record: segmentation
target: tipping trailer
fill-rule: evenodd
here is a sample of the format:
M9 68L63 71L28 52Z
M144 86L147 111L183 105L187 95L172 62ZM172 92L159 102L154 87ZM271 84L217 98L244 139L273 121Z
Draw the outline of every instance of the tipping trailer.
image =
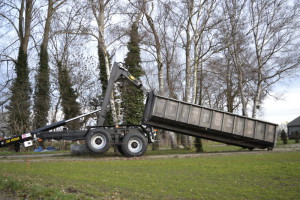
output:
M87 148L92 152L97 153L104 153L110 148L111 144L117 145L119 152L124 155L130 157L143 155L147 149L147 145L154 142L155 132L152 127L172 131L183 134L220 142L251 149L258 148L263 149L267 148L270 150L275 146L276 140L276 132L277 124L267 122L213 109L157 95L153 91L149 92L145 90L140 81L134 78L122 64L118 63L114 63L108 83L101 109L67 120L63 120L59 122L45 126L27 133L17 136L0 140L0 147L14 145L17 151L22 143L26 147L32 145L32 140L37 139L48 140L46 139L65 140L85 140ZM104 121L109 107L109 103L114 84L120 77L124 77L130 80L134 85L142 90L147 96L143 118L143 125L104 126ZM100 112L96 126L91 126L84 130L77 130L49 131L65 125L69 122L94 113Z
M242 147L252 149L256 148L272 150L276 142L276 134L277 124L267 122L230 113L209 108L202 106L189 103L157 95L153 92L150 92L148 96L146 105L144 110L143 123L153 127L176 132L188 135L202 138Z

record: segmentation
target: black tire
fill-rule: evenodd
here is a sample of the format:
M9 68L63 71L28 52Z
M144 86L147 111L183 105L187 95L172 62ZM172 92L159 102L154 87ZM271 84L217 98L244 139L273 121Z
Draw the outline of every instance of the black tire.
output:
M117 148L120 154L125 155L123 149L122 150L122 145L117 145Z
M147 142L145 136L139 133L128 133L124 138L122 142L122 150L125 156L130 157L136 157L141 156L146 152L147 148Z
M108 151L111 145L111 136L107 132L99 130L91 132L89 132L85 137L86 145L87 147L91 152L99 154L104 153Z
M20 142L19 144L18 142L14 144L14 151L16 152L20 152L21 144L20 146Z
M273 147L268 147L268 151L273 151Z

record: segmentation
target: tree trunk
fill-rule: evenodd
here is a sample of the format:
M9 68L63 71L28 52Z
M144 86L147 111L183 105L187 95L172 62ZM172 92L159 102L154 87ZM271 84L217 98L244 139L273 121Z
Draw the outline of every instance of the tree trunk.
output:
M17 134L24 133L30 130L30 96L31 90L29 78L29 70L27 58L27 52L31 29L32 16L33 2L32 0L22 0L19 11L18 22L18 34L20 42L19 50L15 68L16 77L11 88L12 95L10 99L10 105L8 106L9 116L9 123L11 128L12 134Z
M31 28L32 14L33 4L33 0L22 0L19 18L19 35L21 46L22 49L25 54L27 54L29 40L30 36ZM25 21L23 22L24 17L23 14L24 10L25 12ZM25 11L24 8L24 1L25 3ZM23 27L23 23L24 25L26 27Z
M95 17L97 22L98 28L98 43L99 49L101 52L104 58L105 66L106 71L107 81L109 80L110 72L109 53L108 55L107 47L105 43L104 31L105 29L105 4L104 0L98 0L98 5L91 0L90 1L91 5L94 17ZM114 92L113 92L110 99L110 105L112 113L114 123L117 124L119 123L118 115L117 114L116 109Z
M177 99L176 96L173 86L173 81L171 79L171 65L168 61L166 65L167 74L167 78L166 76L167 82L167 83L169 90L169 94L171 98ZM171 143L171 148L174 149L178 148L177 138L177 134L173 133L175 132L168 131L169 136Z
M186 37L185 50L186 70L186 75L185 80L186 84L185 91L184 101L191 103L190 93L191 91L191 60L190 56L191 46L191 40L190 31L192 20L193 9L194 5L194 1L190 1L192 2L187 2L188 12L188 19L186 29ZM183 135L181 138L181 142L184 147L188 149L192 148L191 147L191 140L192 140L190 136Z
M162 95L164 91L163 72L163 63L161 53L161 47L160 40L158 34L158 33L153 22L153 20L146 12L146 10L143 10L144 13L146 17L148 23L150 27L155 40L156 58L158 73L159 90L159 94ZM158 150L159 148L159 142L155 142L152 146L152 150ZM157 134L157 136L156 140L158 141L159 138L159 134Z
M193 74L193 78L194 82L193 81L192 98L192 102L193 104L197 104L197 98L198 80L198 74L199 62L194 62ZM196 149L196 152L203 152L202 142L201 138L197 137L195 137L194 140L194 145ZM199 49L197 45L197 43L195 43L194 48L194 60L196 60L196 59L199 55L200 54ZM196 36L195 41L199 40L198 39ZM201 71L202 69L202 67L201 66ZM200 65L202 66L202 63ZM202 83L201 86L202 88Z
M258 82L256 88L255 95L253 101L252 116L252 118L256 118L257 116L257 111L260 107L259 102L260 102L260 98L262 90L260 82ZM258 76L260 76L259 74Z
M39 57L40 57L39 69L36 80L35 100L34 109L34 122L33 124L34 128L38 128L46 125L48 121L48 112L50 108L50 78L48 60L48 54L47 50L51 25L52 17L55 11L54 7L53 3L54 4L53 0L49 0L48 7L43 36L40 53Z
M156 57L157 66L158 72L159 92L159 94L162 95L164 91L164 86L163 77L164 79L163 72L163 63L161 53L161 46L159 37L153 22L152 18L147 14L145 14L146 16L147 22L148 22L152 32L154 36L155 41Z
M170 137L171 145L172 150L173 149L177 149L178 147L176 136L176 134L174 132L170 131L168 131L169 137Z

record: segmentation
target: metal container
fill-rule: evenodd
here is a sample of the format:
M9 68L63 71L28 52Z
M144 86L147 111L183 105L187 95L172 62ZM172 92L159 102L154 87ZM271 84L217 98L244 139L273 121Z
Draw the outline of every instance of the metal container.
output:
M144 111L143 123L147 125L188 135L239 146L251 149L258 148L262 149L267 148L272 149L275 145L277 124L267 122L213 109L198 105L188 103L156 95L154 92L150 92L148 96Z

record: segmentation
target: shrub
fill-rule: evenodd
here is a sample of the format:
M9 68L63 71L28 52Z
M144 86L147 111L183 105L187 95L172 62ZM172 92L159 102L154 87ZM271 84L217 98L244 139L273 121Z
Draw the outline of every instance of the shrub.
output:
M281 130L281 139L283 142L283 144L287 144L288 142L287 135L285 130Z

